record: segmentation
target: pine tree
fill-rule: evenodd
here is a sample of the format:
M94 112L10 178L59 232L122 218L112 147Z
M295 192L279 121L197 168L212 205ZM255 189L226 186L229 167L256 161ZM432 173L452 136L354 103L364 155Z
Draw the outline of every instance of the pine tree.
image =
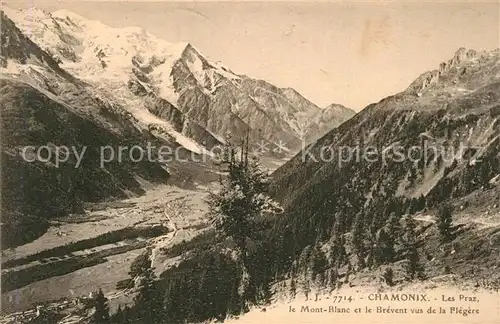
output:
M332 291L336 288L337 284L338 276L338 272L336 268L330 268L328 278L330 290Z
M405 220L405 224L403 240L403 244L406 257L408 262L406 266L406 271L408 279L412 280L416 277L423 278L423 274L424 270L422 265L420 259L417 248L418 240L416 229L416 225L413 217L409 216Z
M366 262L366 266L370 269L371 269L375 266L376 252L376 241L375 237L372 233L372 229L369 229L366 236L367 236L367 242L368 240L367 246L367 250L366 255L367 253Z
M307 275L305 274L304 274L302 282L301 283L302 289L307 301L309 298L309 293L311 292L310 281Z
M426 200L422 193L418 199L418 211L424 210L426 207Z
M145 252L140 254L139 256L135 258L131 265L128 273L131 278L131 279L135 279L136 277L141 275L147 271L151 266L150 253L152 252L149 250Z
M150 322L154 322L154 320L159 314L161 307L162 300L159 297L157 293L155 284L156 276L151 265L151 250L149 250L137 259L134 261L138 261L132 269L137 270L138 292L134 298L135 307L138 318L149 323Z
M97 293L96 292L94 303L95 311L93 317L93 323L99 324L104 323L109 323L110 316L109 315L109 311L108 300L104 295L104 294L100 288L99 289Z
M297 290L295 278L292 277L291 279L290 286L290 291L291 299L295 299L296 295L296 288Z
M436 159L434 170L434 172L440 171L438 170L442 167L443 161L442 155L438 155Z
M394 285L394 272L392 268L391 267L387 267L389 268L386 268L383 274L383 277L387 285L392 286Z
M395 213L391 213L387 222L386 226L388 231L391 235L392 238L395 238L400 237L402 231L402 227L400 223L400 217L398 217Z
M317 244L313 251L312 258L312 276L313 280L315 280L317 276L323 274L327 265L327 260L325 255L319 246Z
M353 226L352 233L352 240L354 253L356 254L358 261L358 268L361 269L365 267L366 248L364 243L365 239L364 216L361 212L356 215Z
M324 275L326 267L328 263L327 259L324 253L319 246L320 245L316 245L315 249L314 249L312 257L313 257L312 268L312 277L313 281L315 281L318 288L319 288L323 287L325 279L325 275Z
M303 249L299 258L299 262L298 264L299 270L296 272L304 274L303 275L304 279L302 283L301 282L303 291L310 290L310 282L309 282L312 275L314 265L313 264L313 248L309 245Z
M389 233L387 233L387 228L385 227L380 229L377 233L376 238L376 243L374 257L374 261L376 265L381 265L387 262L392 262L394 257L395 252L394 251L394 247L392 243L392 240Z
M444 243L450 242L451 238L452 215L451 207L447 204L443 204L439 209L437 217L437 226L439 230L441 237L441 241Z
M269 184L269 174L261 168L259 160L255 157L249 156L248 147L248 141L241 146L241 153L239 157L234 146L228 144L224 149L222 157L222 165L226 166L227 177L220 179L221 189L218 193L211 193L208 200L209 208L209 217L216 230L233 240L239 253L244 256L247 252L247 241L256 239L257 232L255 223L266 214L278 214L282 212L281 206L267 195Z
M396 255L396 246L400 243L400 239L402 235L402 227L400 223L400 218L395 213L391 213L385 227L388 235L387 240L387 249L386 251L387 255L387 259L390 263L395 259Z
M347 257L345 247L345 242L342 233L342 226L344 215L340 212L335 215L335 222L332 231L332 245L331 256L332 264L337 267L342 265L345 261Z
M345 274L344 283L349 283L350 276L353 272L353 268L351 263L349 262L348 261L346 273Z
M414 246L412 246L408 249L407 254L408 263L407 268L407 275L410 280L412 280L416 277L419 278L423 278L423 269L420 260L417 248Z
M283 211L280 205L268 196L268 192L270 180L268 172L262 169L259 160L254 156L250 156L248 132L246 138L242 143L239 154L228 138L221 157L221 164L228 175L220 178L221 189L215 193L211 193L208 198L209 212L209 218L218 235L229 238L234 242L235 258L241 268L241 278L238 292L242 298L246 294L252 280L250 276L248 260L250 252L248 247L250 243L258 241L261 231L257 229L259 221L267 215L277 215Z

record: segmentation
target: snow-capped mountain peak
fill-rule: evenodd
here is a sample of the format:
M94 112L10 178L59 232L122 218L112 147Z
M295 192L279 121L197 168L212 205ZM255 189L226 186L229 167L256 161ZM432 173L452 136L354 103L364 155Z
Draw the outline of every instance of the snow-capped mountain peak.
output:
M265 140L273 143L286 142L292 151L300 146L302 135L308 126L307 121L321 109L291 88L282 89L262 80L257 80L235 73L218 61L209 59L188 42L171 43L156 36L139 27L129 27L119 28L108 26L99 21L88 19L65 9L50 13L38 9L16 10L5 8L5 12L25 35L51 56L64 70L87 83L103 98L109 98L125 108L140 122L147 127L159 125L175 138L180 138L180 134L206 146L214 145L229 131L236 139L251 130L253 140Z

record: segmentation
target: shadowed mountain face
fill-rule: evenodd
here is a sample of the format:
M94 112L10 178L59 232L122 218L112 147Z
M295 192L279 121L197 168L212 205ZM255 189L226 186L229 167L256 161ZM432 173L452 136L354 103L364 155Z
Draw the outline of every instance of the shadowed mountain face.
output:
M1 152L2 176L2 248L17 245L32 239L45 231L48 218L81 211L83 201L97 201L114 197L125 197L131 194L140 194L144 192L137 179L141 178L156 182L165 182L169 175L161 165L147 161L132 163L126 156L121 162L115 161L100 167L101 148L105 146L140 145L155 138L141 132L129 114L119 106L113 106L95 97L85 84L62 70L54 59L21 33L13 23L2 12L1 27L2 76L0 80L0 91L2 98L1 130L2 134ZM45 147L39 153L39 160L36 153L39 147ZM75 153L82 154L79 162ZM69 152L62 150L61 146L69 148Z
M63 10L51 14L40 10L32 9L28 11L7 10L7 14L22 31L73 75L87 82L101 95L122 105L142 123L160 128L189 150L200 152L220 143L228 132L236 141L248 131L254 142L263 140L271 144L285 144L288 149L296 152L301 146L301 140L310 125L310 118L319 113L321 109L290 88L282 89L264 81L237 74L221 64L208 59L190 44L171 44L139 28L113 28L96 21L92 21L71 12ZM334 127L349 116L331 110L328 116L335 120Z
M484 201L485 207L497 211L500 198L500 119L500 51L482 52L460 49L450 61L442 64L438 70L424 73L403 92L370 105L355 116L327 134L298 154L275 172L273 185L275 194L284 204L287 212L276 227L278 251L297 257L305 246L330 239L335 222L343 233L350 231L355 216L361 219L374 235L384 224L391 213L398 215L415 212L424 208L432 209L447 201L462 208L473 201Z

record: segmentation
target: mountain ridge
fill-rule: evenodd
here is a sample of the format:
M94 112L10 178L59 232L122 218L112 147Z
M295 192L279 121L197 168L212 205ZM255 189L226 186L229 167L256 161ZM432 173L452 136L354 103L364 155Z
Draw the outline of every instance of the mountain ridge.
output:
M282 260L276 262L276 267L289 270L291 265L285 260L298 260L304 249L324 244L331 247L332 235L350 236L355 220L363 224L364 245L371 247L390 220L425 212L433 220L440 205L449 204L454 212L453 221L468 226L465 236L493 237L498 225L498 218L489 220L488 215L499 215L500 184L497 180L500 173L500 116L499 112L500 92L500 49L468 55L461 48L450 62L449 68L437 73L432 71L422 74L404 91L369 105L353 117L306 148L275 171L272 192L284 204L286 216L278 221L273 231L279 238L271 239ZM465 276L472 271L485 277L494 275L481 265L488 263L493 268L499 251L490 249L486 241L479 239L477 245L484 244L485 253L480 259L465 255L467 248L455 255L438 255L441 261L450 265L458 265L466 256L470 263L457 267L456 272ZM354 254L349 257L349 264L360 271L367 260L359 260ZM432 148L428 156L418 155L416 160L411 159L409 153L415 149ZM430 273L440 273L439 265L424 261ZM434 255L432 244L423 244L419 252ZM393 150L400 147L405 155L401 162L396 159ZM425 240L439 240L438 234L431 228ZM364 155L366 147L376 151L377 155ZM356 149L361 153L360 158L346 153ZM457 234L457 244L462 244L463 237ZM477 201L485 205L478 212ZM484 217L475 223L474 218Z
M315 140L320 138L331 130L339 126L339 125L353 117L356 113L355 111L342 105L333 103L322 109L310 117L307 123L308 124L307 129L305 136L307 142L311 143Z
M7 15L12 16L16 24L68 71L126 107L135 117L146 124L155 124L175 138L187 137L180 142L192 141L188 148L196 148L198 154L215 145L229 133L236 139L241 138L248 129L254 142L264 140L272 144L287 142L293 152L300 147L301 137L307 127L306 120L321 109L294 90L281 89L265 81L252 79L244 75L235 73L220 63L210 61L189 42L173 44L163 40L138 27L113 28L97 21L87 19L66 9L50 13L34 9L21 11L5 8ZM205 148L203 135L208 138L205 143L211 143Z

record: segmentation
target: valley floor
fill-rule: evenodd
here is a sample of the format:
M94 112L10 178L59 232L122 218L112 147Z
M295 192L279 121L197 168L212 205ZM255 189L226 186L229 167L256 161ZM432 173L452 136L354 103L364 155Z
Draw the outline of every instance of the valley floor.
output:
M35 305L42 303L53 303L48 308L59 309L69 314L77 297L87 296L100 287L109 299L112 313L119 305L131 304L133 295L127 290L117 290L116 283L127 278L132 261L149 246L153 247L153 264L158 274L180 259L166 255L162 250L197 236L208 228L206 214L208 207L205 200L212 186L198 186L193 191L164 185L149 188L145 195L120 201L89 205L86 215L79 215L53 220L53 226L42 236L33 242L3 252L2 263L2 275L10 272L28 277L26 284L2 293L2 316L0 323L17 323L17 316L33 314ZM313 293L307 302L299 289L296 298L292 302L285 281L275 285L276 296L281 296L265 309L256 308L236 319L230 319L228 323L284 322L295 323L321 323L340 320L344 323L362 323L367 315L361 314L349 316L336 312L317 313L313 311L291 312L290 307L319 310L333 306L344 307L346 302L334 302L337 296L351 296L356 300L348 303L349 308L373 306L380 306L366 300L370 293L387 293L388 287L380 281L380 274L368 271L360 274L360 282L355 279L330 295L324 292L318 293L318 301ZM460 262L452 270L462 274L442 276L442 267L428 260L428 273L431 279L415 284L400 284L396 290L433 294L438 302L442 295L458 296L463 291L473 294L481 294L480 315L446 317L426 314L403 317L406 323L442 323L445 319L457 324L465 320L469 323L487 323L492 315L499 317L500 306L493 307L500 299L497 291L479 291L476 280L494 276L497 258L491 258ZM498 206L482 208L475 197L478 206L471 205L455 215L454 225L472 227L470 232L488 238L491 245L498 245L500 210ZM72 265L65 273L48 273L47 278L30 280L30 274L39 275L41 269L50 269L51 264L56 267ZM458 269L470 264L476 271L469 284L462 282L463 272ZM434 225L434 215L420 213L414 217L423 225ZM161 225L166 230L144 237L144 230L153 229ZM387 323L387 314L371 318L370 323ZM112 233L111 239L97 240L105 233ZM425 311L434 303L422 305ZM469 237L460 235L461 241ZM90 242L85 246L80 242Z
M81 256L86 260L95 255L102 257L97 264L82 264L80 269L70 269L68 273L32 282L20 288L11 290L2 294L2 313L18 312L33 308L35 304L66 298L86 296L100 287L110 299L123 299L124 292L117 292L116 283L127 278L130 265L137 256L144 251L147 245L154 246L153 254L163 247L167 247L194 236L207 227L204 215L207 209L204 199L208 188L200 186L195 190L187 190L169 186L161 186L148 191L146 195L117 202L95 206L84 216L74 216L56 221L47 233L31 243L3 252L2 263L10 262L14 265L6 269L3 265L3 272L29 270L36 272L51 263L57 267L59 262L72 263L72 260ZM63 250L59 254L57 251L48 258L43 255L47 250L94 238L105 233L119 233L124 229L153 228L160 225L167 227L168 231L161 235L150 238L139 237L116 240L110 243L99 245L98 241L90 248L73 251L67 253ZM163 268L162 263L169 261L161 259L161 254L156 253L155 266L160 273ZM38 253L40 257L31 260L24 258Z

